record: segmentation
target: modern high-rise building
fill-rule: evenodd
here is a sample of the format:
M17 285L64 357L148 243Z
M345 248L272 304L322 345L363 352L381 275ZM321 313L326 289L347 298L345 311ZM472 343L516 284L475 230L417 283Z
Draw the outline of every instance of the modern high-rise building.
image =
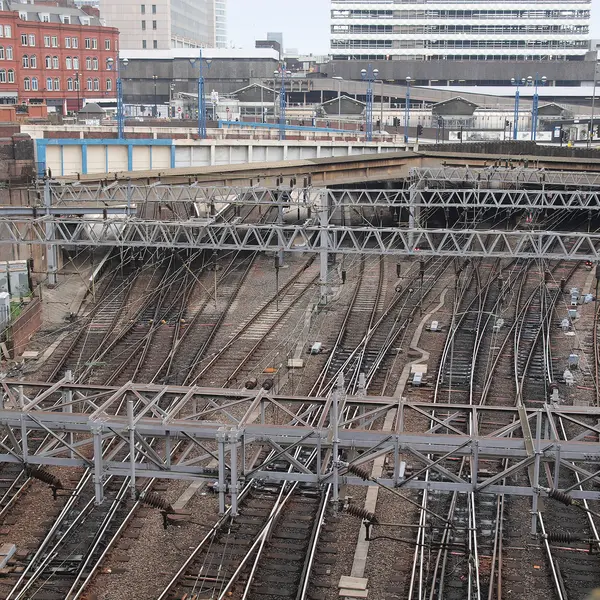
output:
M334 59L397 60L583 60L590 47L590 18L591 0L512 0L508 2L453 0L370 0L363 2L356 0L331 0L331 52Z
M226 48L228 43L227 34L227 0L215 0L215 26L216 48Z
M120 32L120 46L122 50L216 47L216 35L215 0L100 0L100 13L107 25L118 28Z

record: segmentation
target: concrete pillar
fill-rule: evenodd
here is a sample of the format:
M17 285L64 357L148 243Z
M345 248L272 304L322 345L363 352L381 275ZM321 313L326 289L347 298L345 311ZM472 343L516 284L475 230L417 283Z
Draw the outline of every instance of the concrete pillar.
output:
M216 162L216 148L214 142L210 147L210 166L215 166Z

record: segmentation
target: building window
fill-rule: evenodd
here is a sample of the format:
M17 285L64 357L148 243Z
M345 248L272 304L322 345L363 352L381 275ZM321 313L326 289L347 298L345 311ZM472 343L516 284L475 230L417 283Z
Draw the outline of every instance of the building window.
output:
M73 68L74 70L78 70L79 68L79 58L77 57L73 57Z
M29 91L30 89L30 79L27 77L25 77L23 81L24 81L24 89L25 91Z
M71 39L70 37L66 37L65 40L65 48L71 48Z
M51 39L51 46L54 47L58 47L58 40L57 36L52 36Z
M76 37L72 38L72 48L77 49L78 47L78 38L74 38Z
M84 42L85 48L86 49L91 49L91 39L89 38L85 38Z
M154 20L152 22L152 29L155 30L157 29L157 22L158 21Z
M19 13L19 18L24 21L27 21L27 12L21 11Z
M87 82L87 89L88 91L92 91L93 89L93 82L91 78L88 78L86 84Z
M79 17L82 25L89 26L90 24L90 18L88 17Z
M99 66L98 59L99 58L95 57L92 60L92 66L93 70L98 70Z
M66 69L71 70L72 68L72 58L70 57L66 57L65 61L66 63Z
M59 91L60 89L60 80L59 78L55 78L54 81L54 89L55 91Z
M157 49L157 40L153 40L153 48L156 49Z
M28 45L28 41L27 34L21 34L21 42L22 46L26 46Z
M80 81L78 76L77 76L74 81L74 86L76 91L79 91L80 89Z
M44 47L50 47L50 36L44 36Z
M152 14L156 14L156 5L152 5Z
M47 78L46 84L46 88L48 91L52 91L53 89L53 82L52 78Z
M5 69L0 69L0 83L7 83L7 73Z
M105 50L110 50L111 42L110 44L110 39L106 39L105 42Z
M45 68L47 69L51 69L52 67L52 60L50 56L46 56L45 59Z
M112 79L108 78L106 81L106 91L112 91Z
M142 19L141 24L142 31L145 31L146 29L146 22L147 21L143 20Z
M13 47L11 46L7 46L6 51L6 59L9 60L13 60Z
M95 78L93 82L94 90L95 91L99 91L100 87L99 83L99 79L97 78Z
M146 40L142 40L142 48L145 49L147 48L147 42Z
M35 35L31 34L29 34L28 37L29 46L35 46Z
M73 80L70 78L68 78L67 81L67 91L73 91Z
M0 24L0 38L4 37L3 30L3 28ZM2 9L0 9L0 10L4 10Z
M55 55L52 59L52 68L54 69L58 69L60 68L59 63L59 58L56 56Z
M38 79L37 77L33 77L31 80L31 87L32 91L37 91L38 89Z
M28 55L23 55L22 58L22 67L25 68L29 68L29 59Z
M98 47L98 40L95 38L93 38L92 41L92 49L97 49Z
M34 68L33 69L37 68L37 59L36 55L31 55L30 58L30 68Z
M13 69L9 69L8 72L8 83L15 83L15 73Z
M86 57L86 69L91 71L92 67L91 57Z
M145 14L146 10L145 12L145 6L143 3L141 6L141 14Z
M70 24L71 22L70 15L62 15L62 23L65 24Z
M39 14L41 22L50 22L50 17L49 13L41 13Z
M12 29L10 25L5 25L4 28L4 37L10 38L11 36L12 38Z
M5 54L4 47L2 46L0 46L0 60L4 60L5 58Z

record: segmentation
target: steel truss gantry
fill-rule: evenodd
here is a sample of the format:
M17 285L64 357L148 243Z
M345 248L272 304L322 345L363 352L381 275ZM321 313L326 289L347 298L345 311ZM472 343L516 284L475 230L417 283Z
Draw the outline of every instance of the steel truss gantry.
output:
M63 206L67 215L72 205L97 206L99 210L114 205L118 207L136 205L138 209L146 205L167 207L180 204L187 205L279 206L292 209L303 208L317 210L322 206L327 206L332 216L339 209L352 208L356 209L385 208L393 210L415 208L438 209L442 208L510 210L514 211L551 210L571 211L575 210L600 211L600 189L582 190L562 190L539 188L534 189L485 187L487 180L472 187L445 188L432 186L428 187L429 180L425 178L411 187L396 189L324 189L308 187L281 187L276 189L257 187L200 187L195 184L185 185L165 185L157 184L149 186L114 184L105 187L80 185L52 186L49 192L51 205L58 214Z
M409 173L411 184L419 181L458 182L470 182L474 183L497 182L514 184L547 185L587 187L595 187L600 186L600 173L588 171L558 171L535 168L497 166L481 167L444 166L436 167L410 168Z
M537 480L528 486L516 485L513 475L526 472L533 463L539 478L543 466L555 490L570 487L569 473L578 473L587 484L569 492L573 498L600 500L599 408L547 404L538 409L410 402L392 397L352 397L335 390L327 397L316 398L278 395L269 391L133 384L117 387L76 384L64 379L55 384L6 380L2 382L0 461L26 465L93 468L97 502L103 502L103 483L108 476L131 477L132 488L136 477L192 480L205 477L215 481L223 512L227 493L235 515L238 489L249 479L361 485L384 485L414 489L532 496L535 502L547 492ZM385 455L394 473L373 482L348 474L348 461L357 467ZM458 476L444 461L467 456L473 475ZM393 411L394 425L392 432L372 430L369 425ZM316 461L307 465L293 457L299 446L315 450ZM45 435L49 441L32 454L27 441L32 433ZM559 437L560 422L568 422L569 439ZM424 478L425 469L436 471L438 478ZM110 457L102 451L112 441ZM480 461L485 461L485 475L480 473ZM267 456L253 464L252 457ZM522 431L534 431L532 438ZM414 470L408 477L407 465Z
M0 244L40 244L58 246L187 249L200 249L275 252L358 254L367 255L481 257L562 260L600 260L600 233L516 230L435 229L315 224L258 224L233 222L159 221L133 218L113 219L90 218L86 219L47 216L39 218L16 217L0 219Z

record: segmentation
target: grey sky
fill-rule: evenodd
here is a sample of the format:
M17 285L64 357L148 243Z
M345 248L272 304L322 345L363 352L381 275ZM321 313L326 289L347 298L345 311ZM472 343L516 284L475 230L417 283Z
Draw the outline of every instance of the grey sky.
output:
M327 54L329 50L328 32L329 28L329 0L228 0L228 40L237 47L252 48L256 39L265 39L267 31L282 31L284 36L284 47L289 48L296 48L302 52L317 54ZM592 0L593 13L592 26L592 37L600 40L600 0Z

